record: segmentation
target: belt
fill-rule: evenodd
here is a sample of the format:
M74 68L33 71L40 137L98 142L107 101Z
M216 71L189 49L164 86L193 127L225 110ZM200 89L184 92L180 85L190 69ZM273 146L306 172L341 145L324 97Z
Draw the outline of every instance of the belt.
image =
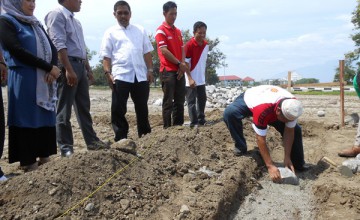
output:
M84 59L83 59L76 57L68 56L69 60L72 61L77 62L83 64L85 64L86 60Z

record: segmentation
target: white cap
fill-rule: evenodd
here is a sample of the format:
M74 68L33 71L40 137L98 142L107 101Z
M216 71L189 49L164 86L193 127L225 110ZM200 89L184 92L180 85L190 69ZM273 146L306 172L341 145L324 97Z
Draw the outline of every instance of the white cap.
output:
M293 121L300 117L303 112L303 107L301 103L301 102L296 99L285 99L282 103L281 105L281 109L283 114L288 120Z

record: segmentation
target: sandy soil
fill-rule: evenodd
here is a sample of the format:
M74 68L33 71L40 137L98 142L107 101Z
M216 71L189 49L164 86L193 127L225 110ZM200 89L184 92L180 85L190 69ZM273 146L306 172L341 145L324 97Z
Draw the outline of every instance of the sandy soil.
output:
M0 185L0 219L185 219L348 219L360 219L360 174L350 178L343 177L336 168L319 161L325 155L340 164L344 159L336 156L338 150L352 145L357 125L340 126L339 96L297 96L305 105L305 112L299 122L302 127L306 161L315 167L306 173L298 173L300 180L300 186L280 185L271 183L263 163L256 149L254 135L250 122L245 122L245 135L248 141L250 153L246 156L236 157L232 154L233 142L225 125L221 120L223 109L207 109L206 118L218 123L192 130L188 127L173 127L166 130L162 130L161 107L150 105L152 133L140 139L136 137L136 122L132 102L128 106L128 116L131 129L129 137L134 141L113 144L109 150L87 152L76 118L72 118L75 143L75 154L70 158L61 158L57 155L52 157L51 162L43 165L36 171L24 174L16 164L7 164L7 143L0 164L10 180ZM100 139L112 141L113 137L110 121L110 108L111 100L109 90L91 90L92 110L95 129ZM280 137L272 128L267 138L273 159L281 165L283 154ZM360 108L360 102L357 97L348 96L346 100L345 107L347 114L358 113ZM149 103L163 96L161 91L152 89ZM325 117L317 117L318 110L326 111Z

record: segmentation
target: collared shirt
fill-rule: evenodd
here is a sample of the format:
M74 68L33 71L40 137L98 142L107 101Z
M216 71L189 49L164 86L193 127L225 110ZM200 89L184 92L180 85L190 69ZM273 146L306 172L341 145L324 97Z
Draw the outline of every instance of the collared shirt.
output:
M287 98L296 98L286 90L276 86L266 85L256 86L245 91L244 100L246 104L253 114L253 124L252 126L256 133L261 136L266 136L267 132L267 125L277 120L276 109L282 99ZM297 120L296 120L285 123L287 127L292 128L296 126Z
M58 51L65 48L67 51L68 56L77 57L82 59L86 59L86 47L84 39L83 30L80 22L75 18L74 19L74 14L61 5L55 9L47 14L45 18L45 22L49 36Z
M190 68L191 76L195 82L197 86L204 85L205 85L205 80L206 62L209 49L209 47L207 43L208 42L204 40L202 45L198 44L194 37L187 42L185 47L186 49L186 57L185 61L190 64ZM185 73L186 81L186 86L189 87L189 83L187 75Z
M166 22L163 22L158 28L156 32L155 39L157 43L158 51L158 55L160 59L160 72L163 72L165 68L167 72L168 71L177 71L179 67L166 59L162 53L160 48L166 46L169 51L180 61L182 61L182 52L181 48L183 45L182 35L180 30L174 26L173 27L169 26Z
M132 83L135 81L135 75L139 82L147 80L147 67L143 55L153 51L153 47L147 34L144 28L140 26L136 25L129 24L126 28L120 25L116 25L108 29L105 33L102 42L100 50L100 55L102 58L106 57L111 59L112 68L111 71L113 76L115 80L119 80Z

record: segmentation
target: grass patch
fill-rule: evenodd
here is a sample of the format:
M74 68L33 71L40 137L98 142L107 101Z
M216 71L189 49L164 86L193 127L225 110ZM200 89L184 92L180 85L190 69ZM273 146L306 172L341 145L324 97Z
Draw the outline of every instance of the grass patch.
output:
M334 95L338 96L340 95L340 91L330 91L326 92L322 91L295 91L293 92L292 93L292 94L305 95ZM350 92L345 91L344 95L345 94L347 96L357 96L357 93L352 91Z

